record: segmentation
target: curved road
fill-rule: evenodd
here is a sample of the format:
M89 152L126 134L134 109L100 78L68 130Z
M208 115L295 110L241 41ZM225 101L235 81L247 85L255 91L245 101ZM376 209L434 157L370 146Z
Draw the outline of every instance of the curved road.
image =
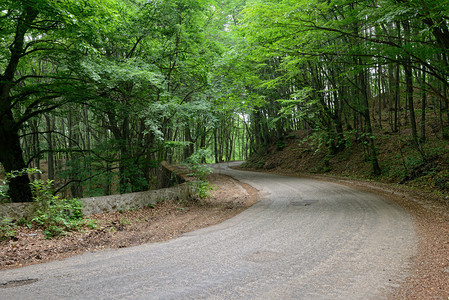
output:
M129 248L90 253L55 262L0 272L0 284L11 282L0 289L0 299L165 299L379 299L407 275L407 269L411 258L416 252L416 238L411 217L399 207L374 195L358 191L336 184L306 179L231 170L227 168L227 163L214 166L217 172L230 175L263 191L264 195L260 202L239 215L220 224L186 234L169 242L150 244Z

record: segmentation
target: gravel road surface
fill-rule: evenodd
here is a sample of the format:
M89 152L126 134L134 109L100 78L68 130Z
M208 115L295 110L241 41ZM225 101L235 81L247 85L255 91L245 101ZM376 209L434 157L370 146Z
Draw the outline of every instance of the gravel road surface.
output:
M402 280L408 275L410 261L416 253L417 238L414 231L412 218L396 205L374 195L336 184L307 179L231 170L227 164L214 165L216 172L230 175L263 191L261 201L239 215L220 224L186 234L168 242L145 245L117 250L109 250L86 254L59 261L0 272L0 299L278 299L381 299Z

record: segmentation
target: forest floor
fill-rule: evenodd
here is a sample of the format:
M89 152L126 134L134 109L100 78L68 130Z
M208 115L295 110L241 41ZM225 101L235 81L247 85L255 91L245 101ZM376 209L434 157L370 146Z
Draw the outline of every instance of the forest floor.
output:
M206 199L186 202L180 202L169 200L156 204L154 208L147 208L128 211L105 213L88 216L89 219L95 220L98 228L94 229L87 228L51 239L45 239L41 229L22 226L17 228L17 233L14 239L0 242L0 270L21 267L28 265L53 261L84 253L110 248L120 248L139 245L146 243L166 241L191 231L219 223L236 215L257 202L258 198L258 191L250 186L223 175L211 174L208 179L214 188L210 193L210 197Z

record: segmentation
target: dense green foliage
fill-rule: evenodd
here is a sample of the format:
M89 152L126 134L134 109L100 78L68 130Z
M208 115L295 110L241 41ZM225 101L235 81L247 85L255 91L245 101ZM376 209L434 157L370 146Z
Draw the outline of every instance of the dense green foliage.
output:
M16 229L17 225L26 225L30 228L36 226L42 229L45 237L49 239L64 234L69 231L78 230L85 226L96 226L95 221L88 219L84 219L82 212L82 202L76 198L68 199L62 199L54 195L52 189L52 181L35 180L31 182L33 197L35 203L35 210L31 216L17 220L13 220L6 218L0 219L0 240L14 238L16 234Z
M76 197L147 190L157 185L158 165L161 160L179 162L191 156L195 150L208 147L213 150L216 160L243 158L249 151L241 149L245 144L245 119L235 114L239 104L225 101L226 92L220 85L216 69L225 67L226 61L218 63L226 50L222 14L212 5L203 1L130 1L126 2L110 0L88 1L36 1L6 1L0 5L2 28L0 42L3 46L0 61L2 97L0 101L0 160L6 172L21 170L30 165L48 170L43 176L54 181L57 189L68 195ZM16 202L32 200L28 176L24 175L9 181L9 197Z
M192 186L194 191L199 198L206 198L209 196L209 192L212 188L207 180L207 175L212 173L212 169L203 163L207 162L207 158L212 155L208 150L204 149L200 149L189 157L186 161L188 170L189 169L190 173L186 175L194 179L190 182Z
M422 162L429 162L433 155L425 143L431 138L449 139L449 112L448 105L449 3L436 0L326 0L250 0L205 1L201 0L131 0L127 1L109 0L8 0L0 2L0 161L6 173L32 167L45 170L44 174L16 176L9 181L8 195L13 202L32 201L30 179L54 179L54 187L64 198L140 191L158 187L159 163L163 160L176 163L198 156L202 149L209 149L212 154L207 163L246 158L251 153L267 151L268 145L274 143L282 150L289 130L307 129L318 150L326 153L324 164L333 156L355 143L361 144L373 174L382 174L382 164L378 157L376 130L400 132L409 139Z
M52 181L37 180L32 182L34 200L37 204L37 209L35 214L31 220L44 229L43 232L46 237L49 238L63 234L64 232L79 229L85 222L82 212L82 202L76 198L70 199L60 199L59 197L52 194L51 189Z
M54 194L53 185L53 181L49 180L45 181L41 179L36 179L30 183L32 191L34 205L32 214L19 220L12 220L8 218L4 218L0 219L0 240L14 238L16 234L16 225L25 225L29 227L37 226L42 229L45 237L50 239L56 236L62 235L69 231L78 230L85 226L96 226L95 221L88 219L84 219L82 212L82 202L78 199L74 198L68 199L62 199L58 196ZM7 187L10 180L16 177L25 174L42 174L40 170L29 168L19 172L17 171L7 174L3 187ZM7 191L0 191L3 198L6 197Z
M5 240L12 238L16 236L16 227L15 223L11 220L7 218L4 218L0 219L0 241Z
M426 118L430 107L439 115L438 129L446 139L445 129L448 123L448 116L443 115L448 106L447 79L449 72L447 59L449 35L447 24L449 9L447 2L430 0L420 1L395 0L359 1L340 0L330 1L311 0L303 1L253 1L244 11L242 34L249 43L252 58L257 64L259 76L263 81L262 85L266 103L254 117L259 125L258 131L262 142L274 137L281 138L283 133L300 128L314 130L321 139L320 145L326 145L330 156L345 148L347 137L355 134L355 139L365 145L368 160L372 165L373 173L377 175L381 173L373 130L373 126L396 132L406 127L411 127L411 140L424 161L430 157L423 148L430 122ZM420 104L420 121L417 114L416 104ZM389 112L386 117L383 113L386 107Z

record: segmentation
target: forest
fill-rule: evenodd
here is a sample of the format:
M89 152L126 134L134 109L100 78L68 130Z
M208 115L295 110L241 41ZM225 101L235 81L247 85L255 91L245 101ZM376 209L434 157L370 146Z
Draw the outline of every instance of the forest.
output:
M409 176L419 168L439 174L443 187L449 178L447 159L449 135L449 1L434 0L215 0L3 0L0 4L0 162L3 168L0 196L11 202L29 202L34 198L30 183L41 178L51 180L53 189L64 196L77 198L142 191L157 188L161 162L180 163L191 161L198 163L246 160L269 153L271 144L281 150L290 132L305 132L313 150L322 154L324 168L333 158L358 144L373 178L385 175L387 163L378 156L386 135L401 141L408 147L398 146L394 151Z

